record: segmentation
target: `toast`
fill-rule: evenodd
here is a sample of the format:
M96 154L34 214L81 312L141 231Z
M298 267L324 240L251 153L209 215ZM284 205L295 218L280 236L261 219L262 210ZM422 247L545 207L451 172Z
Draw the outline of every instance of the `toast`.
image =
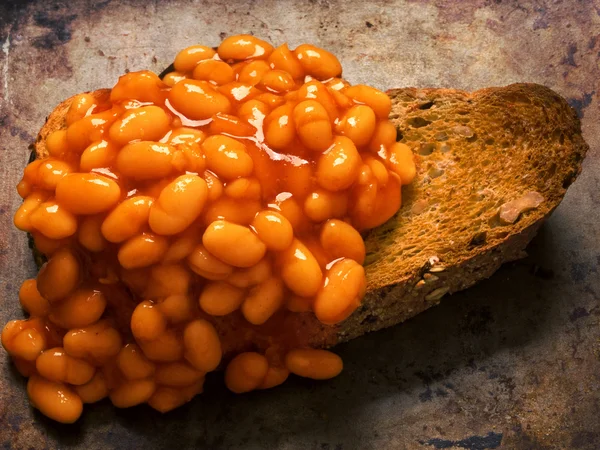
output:
M491 275L504 263L523 257L525 248L544 221L560 203L568 187L580 173L582 161L588 148L581 134L580 123L575 112L564 99L546 87L534 84L514 84L506 87L484 89L471 93L449 89L397 89L388 91L393 103L391 118L397 127L399 140L411 146L416 156L418 170L417 177L411 185L402 189L403 205L398 214L384 225L370 232L366 241L367 293L362 304L346 321L334 326L322 325L312 313L297 314L309 346L329 347L369 332L400 323L437 304L446 295L466 288ZM45 138L53 131L66 127L65 116L72 99L68 99L55 108L37 137L34 150L37 158L47 157ZM93 95L105 95L106 90L98 90ZM241 349L249 343L240 343Z

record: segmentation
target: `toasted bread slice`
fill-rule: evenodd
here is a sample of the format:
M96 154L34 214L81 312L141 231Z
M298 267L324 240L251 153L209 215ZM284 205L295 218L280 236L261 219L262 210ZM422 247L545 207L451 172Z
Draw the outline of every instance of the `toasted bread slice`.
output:
M372 331L399 323L437 304L443 296L466 288L494 273L503 263L520 258L542 223L559 204L567 189L579 173L588 147L583 139L577 115L564 99L546 87L534 84L515 84L505 87L484 89L471 93L448 89L398 89L389 91L393 104L391 118L397 126L399 139L412 147L417 159L418 173L412 185L402 188L403 206L393 219L370 233L367 239L367 294L361 307L346 321L336 326L323 326L311 313L297 314L308 344L317 347L328 347ZM59 105L49 116L36 141L35 150L37 158L47 157L45 141L50 132L66 127L65 117L71 98ZM237 350L247 347L249 343L240 342ZM93 95L105 95L106 90L98 90Z

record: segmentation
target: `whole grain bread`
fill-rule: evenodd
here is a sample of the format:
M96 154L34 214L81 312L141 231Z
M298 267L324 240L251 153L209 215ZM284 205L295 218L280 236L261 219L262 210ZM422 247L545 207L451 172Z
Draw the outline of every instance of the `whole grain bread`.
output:
M543 222L560 203L568 187L580 172L581 164L588 148L581 134L580 123L575 112L564 99L548 88L534 84L515 84L505 87L483 89L472 93L449 89L395 89L388 92L393 102L391 118L397 127L399 140L411 146L416 156L418 171L415 181L402 191L403 205L398 214L384 225L370 232L366 240L367 252L366 267L368 283L367 293L362 305L347 321L335 326L323 326L311 313L299 314L296 325L306 330L307 344L317 347L328 347L372 331L399 323L435 305L446 295L464 289L493 274L503 263L523 257L525 248ZM47 157L45 141L50 132L66 127L65 117L71 98L56 107L39 133L35 146L36 157ZM232 323L223 322L219 333L226 334ZM106 90L98 90L93 95L106 95ZM242 342L236 351L250 345Z

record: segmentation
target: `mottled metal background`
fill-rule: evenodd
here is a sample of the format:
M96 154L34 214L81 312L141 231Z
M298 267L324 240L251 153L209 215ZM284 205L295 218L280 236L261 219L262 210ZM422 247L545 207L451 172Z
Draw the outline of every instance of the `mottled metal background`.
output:
M294 379L274 390L239 396L228 393L217 375L207 382L208 393L165 417L144 406L119 412L106 402L88 408L76 426L58 426L28 407L23 383L2 352L0 356L0 448L101 448L316 449L328 450L357 449L600 449L600 285L598 269L600 262L600 105L600 4L596 1L417 0L393 1L194 1L0 1L0 322L22 316L16 302L19 283L36 272L24 235L12 228L12 215L20 201L14 189L28 157L27 147L54 105L77 92L112 86L123 71L147 68L159 72L171 62L176 50L196 42L215 46L226 35L248 31L274 42L315 43L338 54L350 82L367 82L381 88L442 86L466 89L524 81L543 83L566 97L582 117L584 134L591 147L581 176L529 249L530 257L500 270L495 276L472 289L444 300L441 305L402 325L355 340L338 348L347 366L341 377L325 383Z

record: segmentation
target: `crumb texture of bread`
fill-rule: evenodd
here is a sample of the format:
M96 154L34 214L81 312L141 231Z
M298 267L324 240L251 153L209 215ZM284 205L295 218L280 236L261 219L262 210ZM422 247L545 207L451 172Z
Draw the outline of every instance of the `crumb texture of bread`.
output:
M523 257L525 248L542 223L559 204L569 186L579 174L588 147L581 135L580 123L575 112L562 97L544 86L533 84L514 84L506 87L484 89L471 93L449 89L427 89L407 88L388 91L393 103L391 118L398 130L398 140L410 146L416 155L418 170L416 180L402 191L403 204L399 213L385 224L370 232L366 242L367 293L361 307L346 321L336 326L324 326L310 313L304 313L303 323L312 333L310 344L315 347L328 347L372 331L400 323L436 304L447 294L462 290L491 275L504 263ZM66 127L65 116L72 99L66 99L50 114L36 141L35 150L38 158L48 157L45 139L52 131ZM91 92L98 96L107 95L107 89Z

